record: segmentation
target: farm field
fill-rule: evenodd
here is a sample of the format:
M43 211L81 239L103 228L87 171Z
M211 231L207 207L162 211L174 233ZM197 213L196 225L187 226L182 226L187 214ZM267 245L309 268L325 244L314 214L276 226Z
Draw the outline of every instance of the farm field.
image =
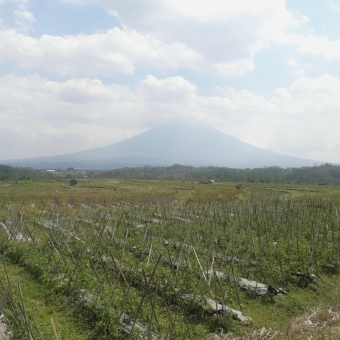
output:
M340 338L340 285L339 281L340 227L340 187L335 186L244 183L238 190L233 183L200 184L191 182L83 179L74 187L67 181L29 181L0 183L0 250L1 254L0 295L4 293L10 282L11 292L3 309L6 320L0 323L18 339L275 339L336 339Z

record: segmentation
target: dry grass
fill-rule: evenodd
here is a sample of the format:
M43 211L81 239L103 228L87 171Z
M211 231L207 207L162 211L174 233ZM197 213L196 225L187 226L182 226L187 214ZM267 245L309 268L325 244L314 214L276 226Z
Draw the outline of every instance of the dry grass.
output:
M316 308L318 309L311 310L298 320L294 321L288 325L287 333L291 339L340 339L340 312L332 308Z
M290 339L303 340L336 340L340 339L340 311L330 308L317 308L317 309L307 311L304 316L295 320L287 325L286 329L282 330L276 330L269 328L265 328L265 327L250 334L240 336L236 336L232 333L224 334L213 334L210 340L286 340Z

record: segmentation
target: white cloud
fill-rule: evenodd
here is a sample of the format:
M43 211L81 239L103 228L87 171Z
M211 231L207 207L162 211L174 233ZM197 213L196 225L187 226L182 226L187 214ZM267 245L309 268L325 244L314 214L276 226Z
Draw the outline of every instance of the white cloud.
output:
M340 2L337 0L329 0L330 7L332 10L340 12Z
M142 93L144 94L153 101L164 103L166 105L172 103L170 102L187 100L196 94L196 86L191 83L182 77L174 77L162 79L157 79L156 77L149 75L146 79L142 81L139 89L141 94Z
M316 79L305 77L299 78L288 87L276 89L269 100L245 90L238 91L229 87L219 88L219 96L203 96L198 94L195 85L181 77L171 77L159 79L149 74L135 89L117 85L105 85L98 79L82 78L59 82L50 81L35 75L21 78L11 75L0 77L0 144L9 146L1 150L0 159L60 154L103 146L126 138L160 124L178 122L198 122L214 126L223 131L255 145L276 151L323 161L340 162L339 155L340 140L338 130L340 123L340 99L338 95L340 88L340 80L336 77L326 74Z
M109 76L116 73L133 74L136 63L142 63L163 69L172 69L187 68L200 72L213 73L226 77L236 77L252 72L255 67L254 56L270 43L295 45L298 52L321 55L330 61L339 57L340 45L339 41L331 41L326 37L311 34L307 35L285 33L286 28L296 29L309 20L306 16L294 15L286 9L285 0L262 0L258 1L244 0L235 1L205 0L168 0L164 1L152 0L145 1L137 0L120 1L116 0L64 0L79 5L93 4L102 6L120 21L122 28L115 27L103 33L60 36L43 35L39 40L16 34L12 31L2 31L0 38L0 58L4 61L4 44L8 59L23 67L43 67L48 70L66 75L96 76L100 75ZM25 1L16 1L22 8L14 12L20 33L27 33L35 19L33 15L24 9Z
M261 0L257 1L245 0L233 1L207 0L167 0L163 1L153 0L63 0L80 5L90 4L102 6L119 20L123 28L115 27L103 33L60 36L43 35L39 40L7 30L0 31L0 60L6 60L28 68L42 67L46 70L67 75L75 75L95 77L99 75L108 76L118 73L133 74L136 64L146 64L157 68L170 70L186 68L200 72L213 73L226 77L236 77L252 72L255 67L254 57L260 51L271 44L293 45L298 53L319 55L330 61L340 58L340 40L329 41L328 37L311 34L306 35L291 33L309 20L306 16L293 14L287 10L284 0ZM21 9L14 12L20 33L27 33L35 20L33 14L24 9L26 0L0 0L4 3L9 1L17 3ZM298 77L306 73L306 68L301 67L295 73ZM334 7L337 4L333 1L329 3Z
M305 36L297 34L282 34L278 37L278 41L283 44L293 44L297 46L297 52L311 54L315 55L319 55L330 61L340 58L340 40L336 40L330 41L328 37L311 34Z
M272 135L267 142L269 144L273 143L277 149L283 152L289 152L301 156L307 152L310 158L339 162L338 149L340 145L340 140L338 136L338 127L340 123L340 117L338 113L340 110L340 99L337 94L340 90L340 82L338 78L324 73L321 77L315 79L308 77L303 77L299 78L286 89L277 89L273 94L271 102L280 108L280 116L278 121L282 130L282 140L278 139L277 136ZM273 129L273 133L277 133L280 129L278 125Z
M288 65L293 67L297 65L297 60L293 58L289 58L287 61L287 63Z
M0 62L12 62L21 67L32 68L40 67L50 71L66 75L105 76L110 76L117 73L132 74L136 63L152 64L155 68L165 68L174 69L180 67L189 67L200 63L200 56L180 43L165 44L150 36L143 35L133 30L115 27L103 33L88 35L84 34L63 36L44 35L38 39L33 38L8 30L0 31Z
M123 2L118 0L62 0L79 5L93 4L102 6L123 23L144 30L152 31L154 27L161 26L162 31L169 29L168 25L177 19L181 26L183 20L187 20L191 18L202 23L207 22L214 24L221 20L228 20L235 17L240 18L248 16L246 15L257 16L263 18L267 27L281 30L287 23L293 23L296 21L286 9L284 0L278 0L274 2L270 0L259 0L255 2L251 0L241 0L237 1L229 0L222 1L218 0L213 0L209 1L203 0L167 0L160 2L156 0L143 1L135 0L127 0ZM245 27L246 30L251 29L251 27ZM150 18L156 19L153 21L149 21Z
M250 72L255 68L255 64L253 60L253 54L251 57L230 62L226 62L216 63L212 64L210 68L213 72L227 77L234 77L243 75Z
M16 5L17 9L13 11L14 20L17 26L15 27L10 28L15 31L26 34L29 30L32 30L32 25L36 20L33 14L32 13L27 11L26 9L26 5L28 1L29 0L0 0L0 5L2 5L6 6L6 4L11 3ZM5 20L0 18L0 28L8 28L8 26L5 22Z
M172 122L199 122L212 125L245 141L270 149L303 157L340 162L338 150L340 145L337 128L340 124L339 78L327 74L315 79L305 76L314 65L299 54L317 55L329 62L337 62L340 57L340 41L314 34L312 27L305 36L298 31L310 19L287 11L285 0L209 0L63 0L81 5L101 5L118 20L121 26L92 34L62 35L42 35L39 39L28 36L36 17L26 9L27 0L0 0L0 4L12 3L17 7L13 14L18 27L0 30L0 61L32 71L41 70L68 76L69 80L62 82L48 80L36 74L25 77L6 75L0 77L0 145L11 145L0 150L0 159L58 154L92 148L118 141L157 125ZM217 95L206 96L198 93L199 84L190 83L182 74L182 69L195 71L199 78L202 73L231 77L237 77L252 72L255 67L255 56L259 51L283 44L290 57L283 56L283 60L297 78L291 85L275 89L269 99L244 90L236 90L231 86L218 88ZM177 76L161 78L149 75L135 86L106 85L99 79L119 74L133 74L137 65L162 71L177 70ZM334 11L340 8L339 0L330 0L329 4ZM0 27L8 27L7 23L0 19ZM242 89L242 79L237 85Z
M298 58L289 58L286 60L286 64L291 67L292 72L297 78L306 76L308 71L313 68L313 64L305 62L300 62L302 61Z
M231 0L214 0L210 1L202 0L168 0L164 1L152 0L145 1L137 0L128 0L124 1L114 0L64 0L78 5L93 4L102 6L111 14L117 18L120 23L143 34L151 35L167 43L181 43L197 53L202 57L203 65L199 65L200 70L217 73L230 78L251 72L254 68L253 56L265 46L266 41L271 41L288 26L295 26L309 19L305 17L296 18L286 9L284 0L260 0L256 1L248 0L235 1Z
M254 56L265 47L271 44L292 45L298 53L316 55L321 56L329 61L337 60L340 56L340 40L331 40L326 36L314 34L314 30L312 26L307 34L300 34L299 29L310 20L307 16L289 12L284 0L261 0L257 1L247 0L234 1L230 0L210 0L166 0L162 1L154 0L143 1L139 0L64 0L78 5L91 4L101 5L124 25L141 33L153 35L165 42L180 42L189 48L197 52L202 58L204 65L201 70L212 72L228 77L233 77L243 75L252 71L255 67ZM338 10L340 6L339 0L330 0L329 5L334 10ZM306 69L301 68L296 75L303 75Z
M20 32L26 33L29 31L28 30L32 29L32 25L36 20L33 14L32 13L25 10L15 10L14 12L15 20Z
M126 138L136 131L136 123L141 110L139 95L132 92L126 87L116 85L108 86L103 85L99 79L74 79L64 82L55 82L44 79L37 75L33 75L22 78L10 75L0 78L0 145L7 145L6 149L1 149L0 159L56 154L75 151L103 145ZM127 117L133 121L130 125Z

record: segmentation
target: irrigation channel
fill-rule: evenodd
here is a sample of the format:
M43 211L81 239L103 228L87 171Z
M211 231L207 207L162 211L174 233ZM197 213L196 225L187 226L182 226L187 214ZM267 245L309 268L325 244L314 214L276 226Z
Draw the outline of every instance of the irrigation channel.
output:
M167 201L146 203L113 202L101 205L88 203L28 204L18 207L2 204L1 214L6 217L1 224L0 238L0 249L3 257L26 268L44 288L64 297L70 304L77 305L80 317L93 328L98 339L126 338L169 339L191 339L206 338L218 329L226 332L237 324L250 324L254 316L243 307L255 300L275 301L275 296L288 296L295 289L319 289L321 275L338 274L340 246L339 203L318 204L305 201L298 202L269 200L256 201L202 204L195 203L179 204L171 200ZM2 292L0 326L0 339L17 339L16 334L26 334L27 339L39 339L39 327L27 318L23 300L16 301L10 294L7 282L2 281L0 287ZM6 318L7 310L11 317Z

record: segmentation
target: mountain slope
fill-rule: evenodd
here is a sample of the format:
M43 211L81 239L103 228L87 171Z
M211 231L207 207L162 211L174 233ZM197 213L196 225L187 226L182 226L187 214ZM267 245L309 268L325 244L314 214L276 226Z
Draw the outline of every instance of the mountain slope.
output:
M290 167L310 166L318 162L286 155L258 148L229 135L223 133L211 127L199 125L181 124L173 124L157 127L143 133L120 142L108 146L70 154L48 157L44 157L22 160L7 161L6 164L23 166L40 167L66 167L106 169L129 166L158 165L171 165L175 163L196 166L221 166L237 168L273 166Z

